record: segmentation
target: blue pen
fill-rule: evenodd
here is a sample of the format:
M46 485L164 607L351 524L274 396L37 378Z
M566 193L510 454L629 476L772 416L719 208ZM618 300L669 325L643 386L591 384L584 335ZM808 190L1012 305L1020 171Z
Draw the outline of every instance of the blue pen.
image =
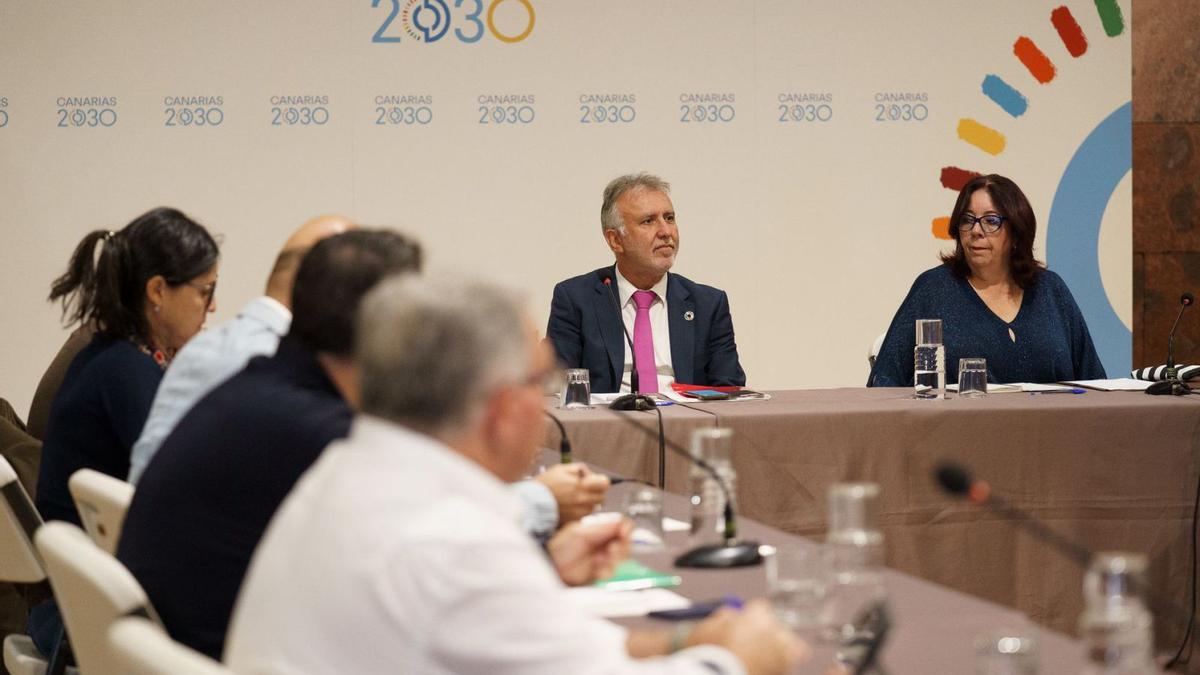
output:
M1087 390L1082 388L1072 388L1070 389L1051 390L1041 391L1036 391L1030 392L1031 395L1048 394L1083 394L1087 392Z

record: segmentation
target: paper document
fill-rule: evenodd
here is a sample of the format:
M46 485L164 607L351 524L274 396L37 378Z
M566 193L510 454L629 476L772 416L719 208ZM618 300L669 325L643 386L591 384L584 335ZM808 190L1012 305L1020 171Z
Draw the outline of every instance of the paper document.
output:
M683 609L692 605L691 601L675 592L664 588L655 588L633 591L616 591L593 587L578 587L566 590L567 597L578 605L585 611L595 616L611 618L643 616L652 611Z
M1065 384L1088 388L1103 391L1143 391L1153 382L1128 378L1113 378L1109 379L1086 380L1067 382Z
M1070 390L1071 387L1060 384L1053 384L1023 383L988 383L988 394L1014 393L1043 391ZM948 391L957 392L958 388L957 384L951 384L946 387Z
M664 517L662 521L664 532L686 531L690 529L689 523L669 517Z

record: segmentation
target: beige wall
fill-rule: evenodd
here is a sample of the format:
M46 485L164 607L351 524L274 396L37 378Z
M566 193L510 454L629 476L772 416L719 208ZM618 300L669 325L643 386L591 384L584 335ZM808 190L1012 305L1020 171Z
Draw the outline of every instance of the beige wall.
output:
M416 43L399 16L385 33L401 43L372 44L391 2L260 1L75 3L26 1L0 3L0 159L0 275L5 339L0 361L0 393L25 411L38 378L65 335L45 294L79 238L92 227L117 227L155 204L177 205L224 237L218 322L259 292L275 249L293 226L316 213L341 212L363 222L407 229L427 243L433 268L459 268L524 287L540 317L545 315L553 282L611 262L598 231L599 192L607 179L626 171L651 170L672 181L683 241L676 271L728 290L749 383L763 388L859 385L866 379L865 350L887 324L915 274L933 265L944 244L930 236L930 219L948 214L954 195L937 182L941 166L1007 173L1025 188L1044 224L1063 169L1090 130L1130 98L1128 32L1106 38L1092 0L1067 1L1090 43L1084 57L1069 57L1048 19L1055 2L795 2L791 0L528 0L537 14L533 32L521 42L505 44L488 32L474 45L455 38L476 32L466 16L475 0L449 1L451 27L438 43ZM1104 288L1072 290L1105 294L1129 325L1129 183L1125 181L1108 204L1100 246ZM329 121L322 125L272 126L271 96L328 96ZM167 127L164 99L171 96L222 97L220 126ZM115 97L116 124L76 127L59 128L59 97ZM432 96L430 123L375 126L378 95ZM581 95L633 95L636 118L628 124L581 124ZM479 124L479 96L533 95L531 124ZM681 123L681 94L733 94L732 122ZM829 94L831 118L823 122L779 122L779 94ZM924 93L924 121L876 121L878 93ZM1038 85L1011 52L1021 34L1032 38L1059 68L1054 82ZM1030 111L1014 119L980 93L980 82L994 72L1027 95ZM994 157L956 138L956 127L967 116L1006 134L1007 150ZM521 0L499 0L493 17L499 33L513 35L527 24Z

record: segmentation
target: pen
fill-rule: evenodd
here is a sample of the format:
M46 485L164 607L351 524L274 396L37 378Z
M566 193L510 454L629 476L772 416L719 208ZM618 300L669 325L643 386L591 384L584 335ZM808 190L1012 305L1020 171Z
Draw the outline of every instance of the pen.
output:
M1070 389L1063 389L1039 391L1030 392L1031 395L1048 394L1084 394L1088 390L1081 388L1072 388Z

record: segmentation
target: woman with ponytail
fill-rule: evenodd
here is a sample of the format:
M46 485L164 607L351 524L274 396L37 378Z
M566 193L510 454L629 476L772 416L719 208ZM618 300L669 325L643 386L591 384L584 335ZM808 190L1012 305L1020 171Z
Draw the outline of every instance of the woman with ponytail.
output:
M37 485L36 504L44 519L81 523L68 490L68 478L80 468L90 468L121 479L127 479L131 448L141 432L163 373L176 352L201 329L208 313L214 311L219 251L210 233L176 209L158 208L141 215L119 231L96 230L85 236L73 253L66 272L52 283L49 300L62 302L64 320L68 325L89 324L97 331L93 339L73 360L50 409ZM30 632L39 649L49 655L62 628L52 601L31 610Z

